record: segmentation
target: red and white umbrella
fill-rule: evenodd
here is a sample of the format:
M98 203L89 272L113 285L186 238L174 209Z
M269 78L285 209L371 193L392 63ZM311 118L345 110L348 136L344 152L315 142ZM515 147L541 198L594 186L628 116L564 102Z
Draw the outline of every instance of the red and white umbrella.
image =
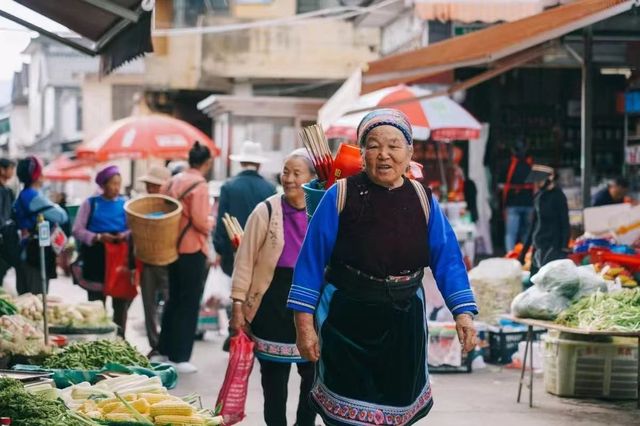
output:
M416 98L431 94L428 90L402 85L386 88L361 96L350 110L356 111L358 110L388 107L403 111L408 117L413 129L414 138L421 140L432 139L438 141L445 141L477 139L480 135L481 124L465 109L447 96L442 96L420 100ZM330 125L326 132L328 138L344 138L354 141L356 140L357 127L361 120L370 111L365 111L346 115ZM395 104L400 101L407 101L403 103Z
M209 147L213 156L220 155L220 150L209 137L197 128L186 122L167 115L152 114L128 117L113 123L97 136L91 140L84 143L77 148L76 152L79 159L90 159L97 162L101 162L119 158L126 158L137 159L151 157L166 159L185 159L196 140Z
M43 168L43 177L45 180L62 182L75 180L82 181L90 181L92 178L92 169L84 163L73 160L66 155L61 155Z

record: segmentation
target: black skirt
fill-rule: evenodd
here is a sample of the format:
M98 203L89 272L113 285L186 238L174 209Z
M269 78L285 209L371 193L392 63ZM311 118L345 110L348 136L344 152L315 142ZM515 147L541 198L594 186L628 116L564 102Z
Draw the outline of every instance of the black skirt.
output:
M413 282L398 283L369 295L362 284L354 281L325 285L316 314L321 350L321 356L316 368L316 380L311 393L312 402L326 424L335 426L383 424L398 425L410 425L428 414L432 404L426 357L427 345L427 331L425 313L424 292L417 277Z
M257 312L251 324L252 337L256 345L256 358L276 362L295 363L306 362L300 355L296 345L296 333L293 316L293 311L287 308L286 304L292 281L293 273L293 268L283 268L277 267L273 279L261 302Z

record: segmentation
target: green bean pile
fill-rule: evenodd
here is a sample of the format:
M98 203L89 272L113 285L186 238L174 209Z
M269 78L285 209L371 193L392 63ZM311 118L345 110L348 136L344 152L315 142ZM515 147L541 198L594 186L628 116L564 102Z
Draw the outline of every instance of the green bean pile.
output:
M96 341L77 343L70 346L61 352L50 357L45 361L43 366L47 368L62 369L93 370L97 370L101 369L108 363L118 363L127 366L132 366L151 367L149 360L126 341L117 341L100 340Z
M640 288L635 288L609 293L596 292L579 300L561 313L556 320L557 323L567 326L591 330L629 332L640 331Z

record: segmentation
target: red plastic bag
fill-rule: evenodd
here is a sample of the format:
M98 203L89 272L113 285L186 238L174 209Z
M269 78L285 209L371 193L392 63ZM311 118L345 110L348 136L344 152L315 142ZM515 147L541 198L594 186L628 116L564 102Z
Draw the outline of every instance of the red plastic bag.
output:
M129 268L129 245L126 243L105 243L105 272L104 295L116 298L131 300L137 296L138 292L135 278L136 278L135 272Z
M222 405L220 414L224 419L224 425L227 426L235 424L243 420L245 416L245 405L247 397L249 379L254 363L254 342L242 331L230 339L230 354L229 361L223 385L218 397L216 406Z

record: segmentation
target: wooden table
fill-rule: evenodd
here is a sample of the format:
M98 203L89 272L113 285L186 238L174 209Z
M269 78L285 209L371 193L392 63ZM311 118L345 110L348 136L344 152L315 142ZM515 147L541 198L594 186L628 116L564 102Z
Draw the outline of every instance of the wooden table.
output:
M533 340L534 336L533 331L534 327L543 328L549 330L557 330L563 332L584 335L600 336L623 337L632 337L637 339L638 350L637 391L638 398L636 407L640 408L640 331L634 332L608 331L598 331L581 329L564 326L548 321L519 318L511 316L505 316L508 320L528 326L525 351L518 391L517 401L519 404L521 397L522 389L525 379L526 366L528 356L530 361L530 371L528 387L529 389L529 406L533 407Z

